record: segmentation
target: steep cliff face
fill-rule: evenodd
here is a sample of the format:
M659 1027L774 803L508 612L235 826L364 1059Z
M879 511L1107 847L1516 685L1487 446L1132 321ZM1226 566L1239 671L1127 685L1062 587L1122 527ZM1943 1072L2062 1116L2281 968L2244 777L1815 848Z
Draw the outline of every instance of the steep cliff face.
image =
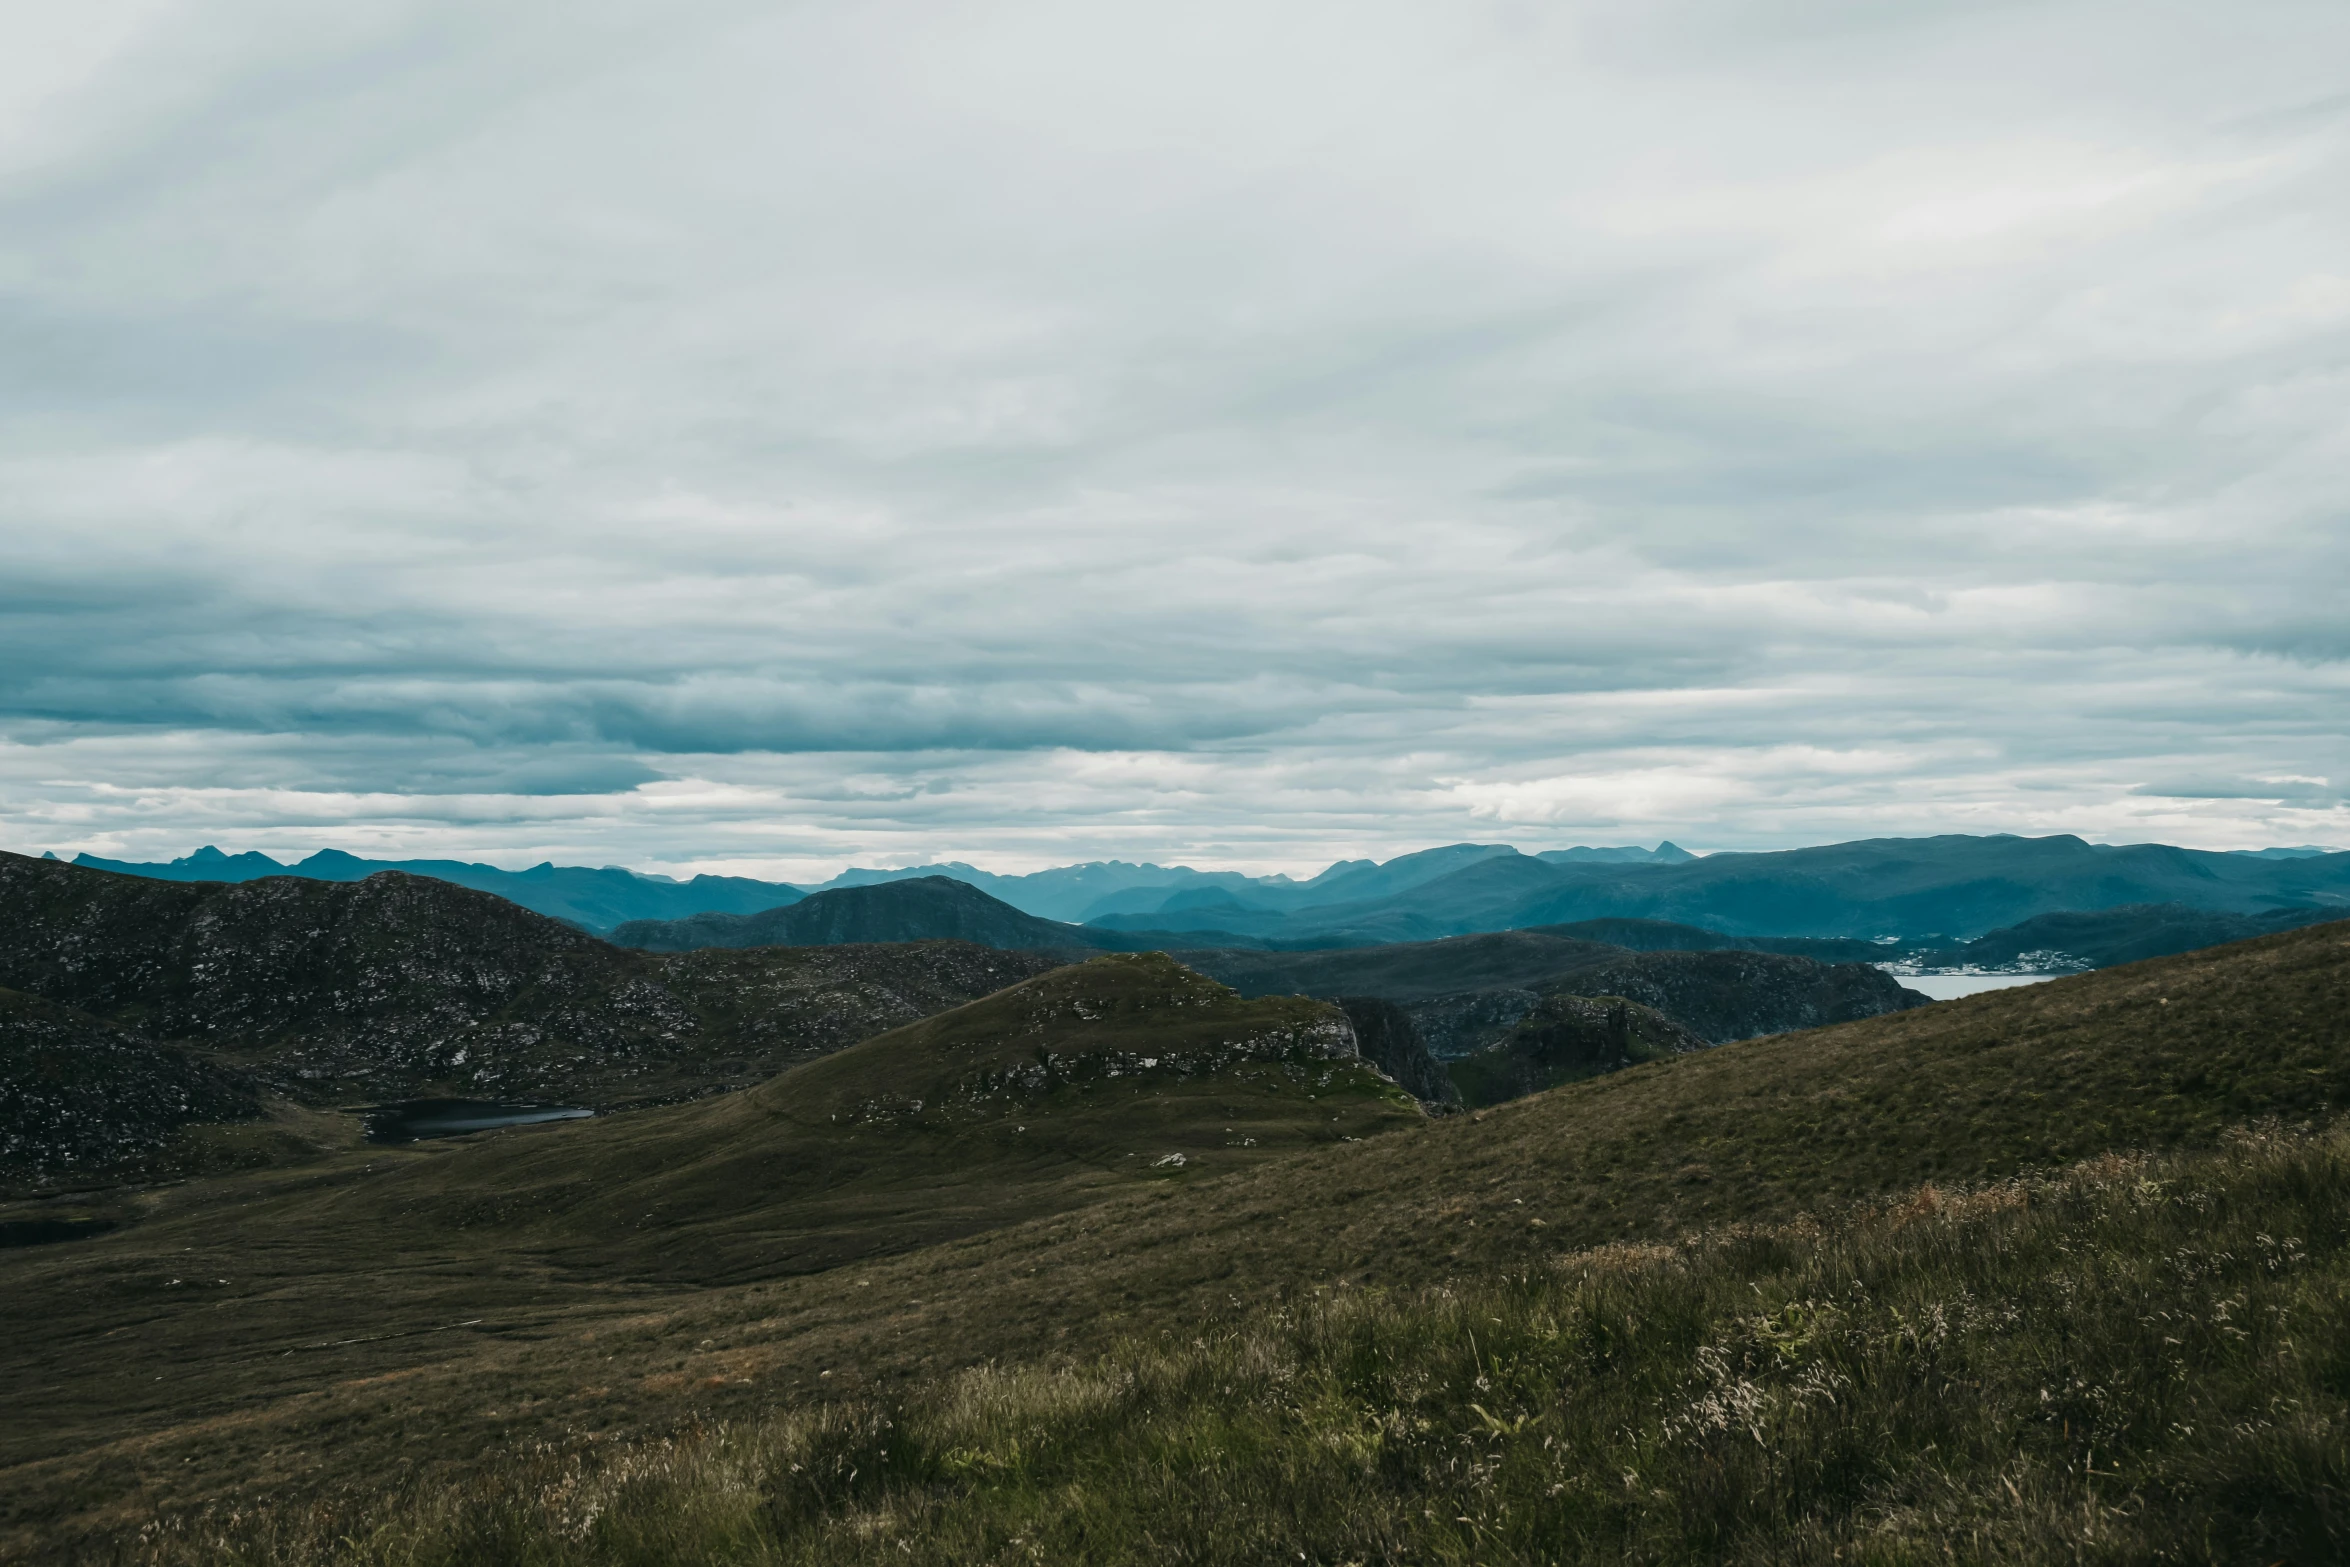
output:
M1409 1012L1392 1002L1367 997L1341 997L1337 1002L1352 1024L1359 1054L1419 1100L1432 1104L1450 1103L1457 1098L1452 1082L1426 1046Z
M157 1040L187 1045L248 1069L259 1083L313 1103L341 1104L428 1095L541 1097L594 1106L673 1097L756 1081L789 1065L1028 978L1056 965L1056 959L952 943L657 955L622 951L488 894L390 871L351 884L276 878L235 885L165 883L0 854L0 984L74 1007Z
M1452 1062L1448 1072L1464 1104L1486 1106L1644 1062L1707 1048L1706 1042L1651 1008L1616 996L1588 997L1554 992L1541 998L1502 1041Z

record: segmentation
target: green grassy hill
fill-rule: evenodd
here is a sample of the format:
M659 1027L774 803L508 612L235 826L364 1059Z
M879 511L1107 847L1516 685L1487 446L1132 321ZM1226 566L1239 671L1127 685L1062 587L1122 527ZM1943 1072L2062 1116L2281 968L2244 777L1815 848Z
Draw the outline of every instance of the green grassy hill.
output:
M1301 1148L1370 1136L1420 1121L1417 1103L1358 1060L1343 1012L1302 998L1243 999L1159 955L1110 956L1055 971L793 1069L748 1092L393 1160L377 1154L382 1176L282 1206L274 1225L435 1245L457 1236L588 1278L661 1278L702 1283L805 1272L1065 1209L1141 1181L1198 1180Z
M556 1353L562 1369L526 1406L582 1386L574 1330L647 1348L666 1333L628 1329L685 1301L749 1300L760 1288L1101 1203L1124 1191L1188 1192L1255 1163L1421 1124L1419 1105L1357 1058L1343 1012L1299 997L1246 1000L1158 955L1133 955L1064 968L792 1070L748 1093L433 1146L354 1148L310 1167L160 1187L103 1214L122 1227L93 1241L0 1252L0 1286L28 1329L0 1352L0 1496L0 1530L49 1522L111 1464L93 1454L168 1431L213 1433L170 1485L289 1461L318 1462L319 1446L291 1435L332 1410L334 1472L365 1473L408 1456L420 1428L429 1451L463 1451L479 1431L446 1429L438 1393L392 1419L342 1415L345 1397L441 1389L476 1352L533 1345ZM0 1218L29 1219L61 1205L22 1203Z
M852 1127L835 1192L886 1174L848 1169L889 1136L935 1152L927 1201L983 1204L1029 1111L982 1100L1032 1063L1018 1001L850 1051L727 1101L157 1192L142 1221L93 1240L0 1256L18 1327L0 1358L0 1399L19 1413L0 1445L0 1540L57 1545L214 1501L301 1559L308 1499L358 1485L319 1519L389 1521L385 1559L544 1560L715 1559L752 1494L742 1558L826 1560L897 1539L978 1559L1263 1558L1533 1560L1583 1550L1656 1561L1867 1556L1869 1519L1906 1519L1879 1556L1911 1560L1936 1528L1984 1529L1986 1558L2039 1530L2081 1560L2086 1486L2159 1533L2183 1517L2213 1525L2197 1560L2339 1540L2342 1374L2329 1317L2343 1222L2337 1154L2299 1142L2268 1166L2181 1165L2159 1224L2099 1228L2134 1184L2047 1189L2053 1228L1916 1231L1871 1253L1871 1206L2027 1179L2016 1225L2040 1212L2030 1175L2119 1149L2209 1151L2247 1121L2315 1126L2350 1104L2350 927L2335 925L1638 1066L1481 1113L1425 1120L1368 1092L1334 1112L1269 1080L1296 1138L1364 1137L1120 1180L1099 1156L1159 1146L1124 1076L1047 1087L1081 1192L1071 1203L808 1273L788 1234L764 1272L717 1218L710 1286L660 1262L684 1212L626 1234L636 1192L752 1184L759 1165L706 1114ZM2262 1234L2313 1259L2307 1285L2259 1299L2311 1323L2312 1359L2280 1370L2218 1329L2140 1331L2157 1313L2248 1309ZM652 1546L466 1509L555 1472L637 1475L599 1517L634 1517ZM1662 1421L1708 1398L1764 1399L1793 1469L1753 1469L1727 1441L1666 1449ZM637 1443L718 1421L774 1436L704 1511L680 1448ZM2217 1490L2264 1473L2336 1513L2221 1527ZM1118 1056L1137 1035L1079 988L1055 1004L1066 1055ZM1609 1259L1689 1258L1694 1280L1590 1298L1556 1291ZM2169 1335L2194 1345L2171 1404L2103 1378ZM2166 1424L2257 1420L2211 1477L2189 1476ZM1389 1293L1398 1317L1317 1340L1315 1294ZM1894 1352L1939 1303L1954 1347L1932 1383ZM1172 973L1138 1021L1221 1049L1229 1026L1193 1027ZM1857 1366L1892 1392L1794 1408L1813 1364L1864 1387ZM1787 1358L1740 1322L1768 1317L1791 1345L1829 1292L1847 1314ZM531 1215L510 1207L568 1167L589 1189ZM2002 1468L1997 1453L2053 1406L2056 1435ZM886 1419L905 1432L903 1474L865 1462ZM1621 1480L1619 1431L1644 1479L1613 1499L1568 1485ZM988 1403L988 1375L1005 1377L1004 1427L952 1422ZM1203 1156L1226 1123L1218 1096L1194 1102ZM2071 1422L2122 1410L2089 1457ZM2269 1396L2301 1400L2298 1426L2258 1411ZM1109 1489L1105 1465L1151 1479L1143 1492ZM2104 1560L2145 1559L2117 1526ZM2013 1519L1983 1514L2013 1483Z

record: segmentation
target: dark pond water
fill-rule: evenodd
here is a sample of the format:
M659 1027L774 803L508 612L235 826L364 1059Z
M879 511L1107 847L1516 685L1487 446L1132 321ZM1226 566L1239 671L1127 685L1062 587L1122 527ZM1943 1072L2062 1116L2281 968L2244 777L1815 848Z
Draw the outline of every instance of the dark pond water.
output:
M104 1233L118 1227L118 1221L99 1218L25 1218L0 1221L0 1249L67 1241Z
M589 1109L538 1104L457 1100L425 1100L378 1107L367 1114L365 1121L367 1139L377 1143L401 1143L425 1139L455 1136L502 1127L589 1118L596 1113Z

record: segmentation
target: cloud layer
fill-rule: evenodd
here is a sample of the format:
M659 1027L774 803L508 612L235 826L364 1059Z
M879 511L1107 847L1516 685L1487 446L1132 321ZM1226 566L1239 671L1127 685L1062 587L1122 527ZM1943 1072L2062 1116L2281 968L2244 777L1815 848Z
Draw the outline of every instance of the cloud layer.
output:
M1012 868L1112 853L1284 869L1457 838L1764 846L1884 832L2019 829L2232 846L2349 841L2350 101L2336 82L2350 27L2339 5L1677 6L522 5L252 3L82 6L0 23L0 843L117 853L318 846L810 874L842 863L954 855Z

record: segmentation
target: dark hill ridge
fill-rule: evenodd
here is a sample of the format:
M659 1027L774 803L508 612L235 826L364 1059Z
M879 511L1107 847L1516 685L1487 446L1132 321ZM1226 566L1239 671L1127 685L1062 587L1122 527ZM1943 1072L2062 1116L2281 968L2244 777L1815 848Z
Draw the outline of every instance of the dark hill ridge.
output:
M1625 956L1624 948L1537 932L1515 931L1470 935L1433 941L1311 952L1274 952L1227 949L1178 949L1177 959L1249 995L1292 993L1322 996L1363 995L1404 1003L1459 992L1500 988L1527 988L1572 969Z
M1735 950L1769 952L1810 958L1826 963L1876 963L1901 956L1910 949L1900 944L1848 938L1740 936L1668 921L1627 918L1608 918L1529 928L1529 933L1619 946L1634 951L1702 951Z
M1613 918L1531 928L1528 933L1608 943L1639 951L1683 950L1692 951L1738 950L1778 953L1834 962L1898 965L1893 973L1980 970L2061 973L2143 960L2246 939L2343 917L2341 908L2279 908L2252 914L2230 914L2173 903L2044 914L1960 944L1827 938L1740 936L1665 921Z
M621 925L610 936L615 945L653 951L684 951L710 947L803 946L955 939L1002 949L1078 953L1103 950L1100 936L1078 927L1033 917L961 881L940 875L824 891L792 904L747 915L705 914L674 921L636 921Z
M1502 932L1418 943L1311 953L1212 950L1180 952L1181 960L1250 994L1299 993L1326 997L1361 996L1394 1001L1410 1014L1427 1048L1440 1059L1462 1056L1502 1041L1545 993L1620 996L1653 1008L1687 1032L1714 1043L1863 1018L1926 1004L1927 1000L1871 965L1730 948L1698 952L1671 950L1639 952L1565 936L1553 931Z
M1704 1040L1719 1043L1850 1022L1930 1005L1928 997L1906 989L1882 970L1860 963L1827 963L1783 954L1734 950L1702 952L1666 951L1643 953L1583 968L1541 987L1546 994L1625 997L1653 1008Z
M391 871L351 884L278 877L232 885L151 881L0 853L0 984L77 1008L157 1040L195 1046L248 1069L262 1083L315 1105L431 1096L534 1097L598 1106L685 1095L757 1080L793 1063L1016 982L1053 966L1053 958L953 943L658 955L623 951L494 896Z
M74 858L76 865L146 878L186 882L240 882L280 876L351 883L390 869L495 894L534 912L600 932L632 919L671 919L707 911L746 913L790 903L803 895L797 887L747 878L698 875L685 882L643 875L618 867L558 867L549 862L518 871L454 860L374 860L327 848L289 865L255 851L231 856L207 845L188 856L162 864L107 860L85 853Z
M2128 906L2092 912L2070 911L2041 915L1954 948L1906 952L1901 955L1922 969L1945 967L2013 968L2047 972L2106 967L2218 945L2342 918L2340 909L2288 908L2247 915L2221 913L2174 904Z

